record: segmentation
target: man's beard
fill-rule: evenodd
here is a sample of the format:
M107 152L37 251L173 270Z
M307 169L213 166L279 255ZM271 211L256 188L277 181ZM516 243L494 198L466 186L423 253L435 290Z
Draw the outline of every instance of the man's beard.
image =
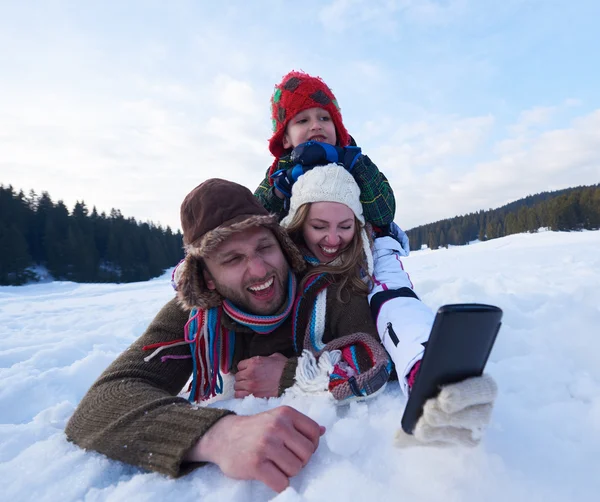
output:
M274 274L274 286L279 293L279 297L273 298L269 304L261 304L260 300L254 298L253 294L248 289L249 285L260 283L262 279L254 279L247 284L244 284L241 291L221 284L213 277L212 279L215 285L216 291L224 298L228 300L245 313L257 315L273 315L279 313L282 309L288 297L288 285L289 268L287 264L281 269L273 269L264 279Z

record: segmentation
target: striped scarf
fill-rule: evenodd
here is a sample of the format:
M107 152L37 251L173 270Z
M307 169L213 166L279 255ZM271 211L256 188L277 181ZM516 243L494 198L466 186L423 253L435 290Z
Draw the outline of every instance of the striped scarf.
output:
M328 372L329 380L328 389L337 401L343 401L364 397L380 389L387 379L391 370L391 363L383 347L369 335L365 333L349 333L333 340L326 344L323 340L326 324L327 289L333 283L333 278L329 273L314 274L308 278L294 305L293 318L293 339L295 352L300 356L298 365L310 366L309 361L328 353L332 367ZM320 263L311 256L305 256L305 260L314 266Z
M237 308L228 300L224 300L222 306L206 310L193 308L185 327L185 342L189 344L192 356L193 366L192 381L189 398L191 402L202 401L223 393L223 381L222 374L227 374L231 370L234 352L235 334L234 330L227 330L222 324L223 311L236 322L251 329L260 334L267 334L272 332L284 322L292 310L296 295L296 280L294 274L290 272L288 278L287 303L280 314L268 316L260 316L246 313Z
M301 354L303 349L309 348L315 355L324 348L323 337L325 328L326 312L327 288L332 282L332 276L328 273L315 274L308 278L302 291L294 305L293 324L293 335L294 347L297 354ZM306 263L314 267L322 264L308 249L303 248L303 257ZM341 264L341 257L339 256L326 265L337 266ZM309 320L305 325L304 320Z
M308 279L302 291L298 296L294 304L293 315L293 338L294 348L297 354L301 354L304 348L308 348L306 343L310 341L310 348L313 353L318 353L324 348L323 337L325 328L326 312L326 300L327 288L331 283L331 278L329 274L315 274Z
M294 274L290 272L288 278L287 303L283 311L279 314L268 316L262 316L246 313L242 311L226 299L223 302L223 310L236 322L247 327L260 334L269 334L282 324L289 315L292 309L295 299L297 283Z

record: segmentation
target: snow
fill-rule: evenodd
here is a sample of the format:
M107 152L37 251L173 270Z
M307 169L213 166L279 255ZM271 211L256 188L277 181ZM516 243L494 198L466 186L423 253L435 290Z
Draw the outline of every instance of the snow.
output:
M226 479L215 466L204 467L177 481L144 471L80 449L66 440L63 430L78 402L101 371L142 332L160 307L171 297L170 274L144 283L112 285L56 282L0 289L0 473L3 501L163 501L247 501L274 500L281 502L348 500L473 501L597 501L600 482L597 472L600 436L600 231L589 232L521 234L462 247L414 252L404 263L423 300L434 309L446 303L477 302L499 305L504 311L504 322L486 370L497 379L500 391L491 425L481 445L474 449L420 447L400 450L392 445L405 403L396 383L391 383L382 394L368 402L337 409L327 401L304 398L230 400L220 404L243 414L256 413L284 403L294 406L328 428L315 455L286 491L279 495L259 483Z

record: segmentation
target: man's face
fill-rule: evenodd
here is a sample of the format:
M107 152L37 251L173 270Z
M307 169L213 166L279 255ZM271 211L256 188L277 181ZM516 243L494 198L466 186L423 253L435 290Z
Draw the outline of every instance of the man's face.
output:
M206 267L204 277L208 288L216 291L246 313L261 315L271 315L276 313L287 299L287 283L289 267L278 241L275 236L269 229L262 227L254 227L233 234L229 237L204 259Z

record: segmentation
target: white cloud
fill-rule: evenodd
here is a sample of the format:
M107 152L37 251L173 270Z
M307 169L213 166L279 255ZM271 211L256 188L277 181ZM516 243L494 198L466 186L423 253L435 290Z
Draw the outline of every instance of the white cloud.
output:
M214 96L221 107L231 112L257 116L266 108L263 103L259 103L255 92L250 83L238 80L226 75L218 74L214 81L213 88Z
M469 212L497 207L531 194L573 186L594 184L600 182L600 151L597 146L600 142L600 109L574 120L569 127L536 132L515 140L501 140L502 147L494 149L491 157L484 161L460 160L462 149L450 150L444 162L438 165L429 163L419 172L417 160L421 158L423 142L410 142L395 149L391 148L385 161L392 162L395 154L400 160L398 170L391 179L398 203L397 221L406 228ZM530 118L536 117L535 113L525 115Z
M511 133L515 135L521 135L526 133L530 128L547 124L556 112L558 108L554 107L536 107L522 112L516 124L510 128Z
M319 16L320 21L326 29L339 33L359 27L371 29L375 26L379 33L395 34L399 26L402 22L430 25L448 24L465 12L467 4L466 0L450 0L442 2L430 0L333 0L331 3L321 8Z
M451 22L456 18L465 12L468 4L467 0L450 0L441 2L432 0L417 0L410 2L401 2L408 6L408 13L411 19L420 22L431 25L447 24Z
M108 212L113 207L121 209L124 215L147 219L174 227L179 227L179 206L186 193L203 180L215 176L237 180L255 189L270 162L266 139L270 133L267 106L262 114L258 113L258 105L250 85L222 74L195 93L181 84L173 85L168 81L142 84L137 78L131 88L142 90L138 100L122 100L104 95L94 102L72 94L44 93L29 95L14 90L10 100L0 98L0 138L2 182L27 190L48 191L54 200L63 199L70 209L77 200L84 199L87 204ZM169 100L176 97L176 107Z
M374 159L383 158L382 166L386 165L384 172L391 182L403 180L409 172L418 177L421 173L455 163L457 158L473 155L486 139L494 123L494 118L489 115L462 119L443 117L435 117L431 119L413 123L404 124L397 128L395 132L388 136L382 146L376 149Z
M598 179L594 144L593 113L597 75L588 58L598 34L584 40L578 35L594 17L582 9L583 22L571 7L569 30L549 48L545 38L554 26L566 29L563 16L552 18L555 8L537 0L525 10L520 0L497 3L456 0L353 0L290 2L279 0L260 6L240 1L208 7L201 2L128 4L109 0L93 7L80 7L68 2L41 3L33 9L25 2L8 4L0 21L0 43L15 48L0 55L0 182L26 189L47 190L55 200L63 198L70 208L77 198L106 211L115 206L127 215L178 226L178 205L189 190L208 177L221 176L255 188L272 159L267 149L270 126L268 101L275 83L293 67L323 77L340 99L346 126L390 180L397 193L399 222L412 225L503 202L556 185L560 187ZM517 108L525 111L509 128L505 117ZM568 67L560 79L553 78L561 65ZM535 72L524 72L535 55ZM552 107L559 95L569 98ZM581 121L568 121L575 113Z

